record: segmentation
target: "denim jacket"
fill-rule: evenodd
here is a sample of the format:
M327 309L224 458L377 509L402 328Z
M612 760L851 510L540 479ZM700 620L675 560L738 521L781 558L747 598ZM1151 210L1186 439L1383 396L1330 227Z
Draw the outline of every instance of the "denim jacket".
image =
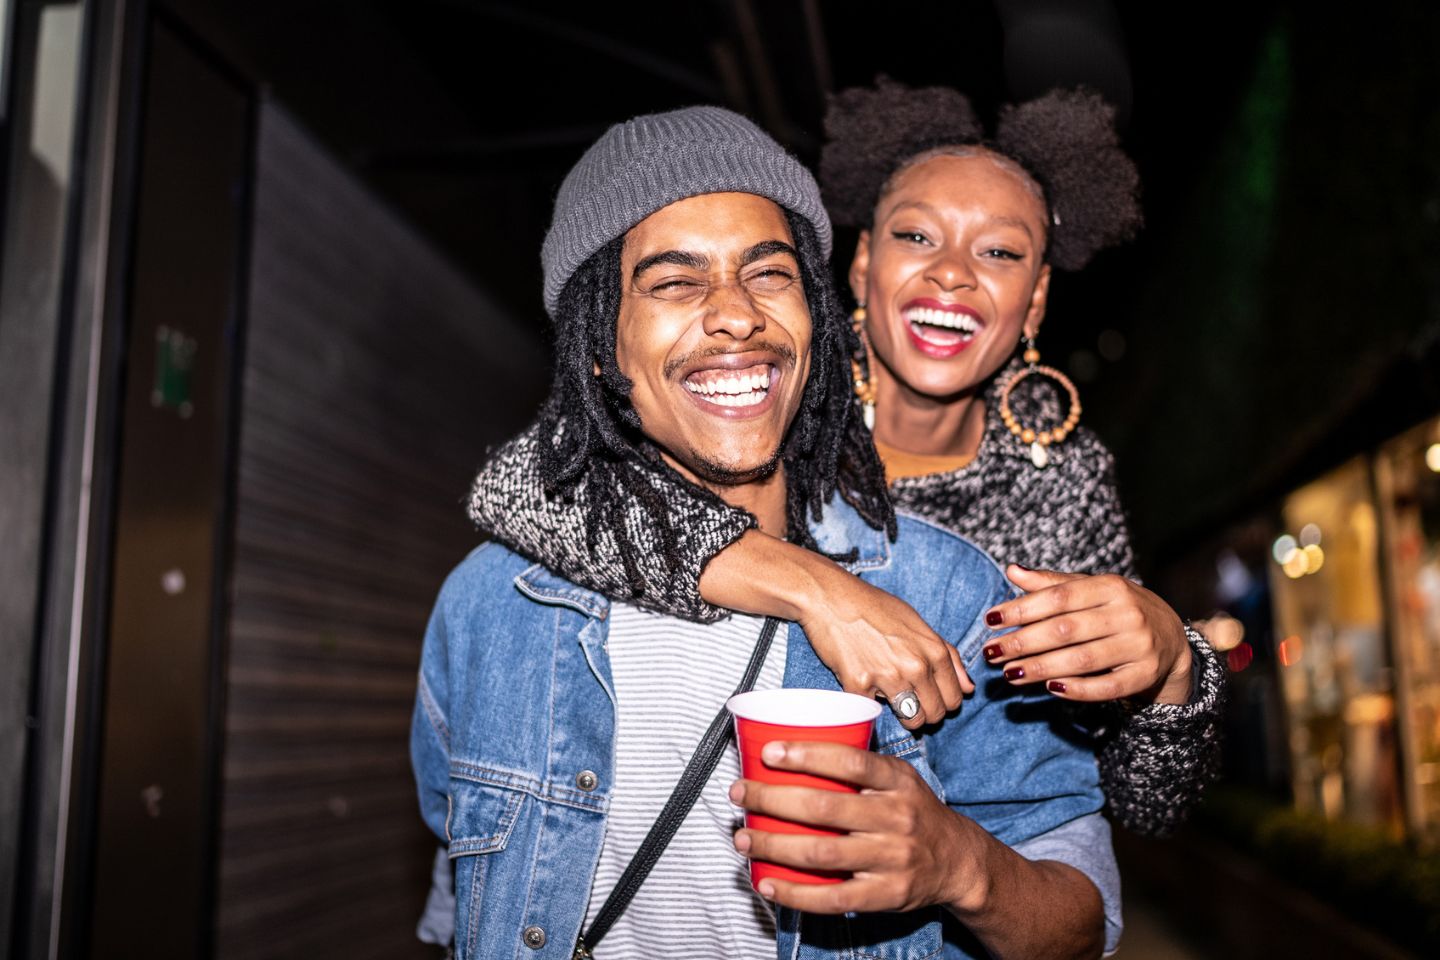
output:
M493 543L473 551L447 579L431 617L424 646L410 745L423 816L455 863L455 954L457 958L568 959L580 932L603 837L614 746L614 695L606 650L608 601ZM836 499L812 532L826 553L858 552L851 568L869 582L907 601L939 634L955 643L978 688L958 714L915 737L887 711L877 719L875 748L909 763L949 806L1024 853L1026 841L1060 837L1077 821L1098 823L1102 800L1091 744L1065 722L1060 703L1043 692L1010 686L979 654L990 633L981 620L985 611L1014 592L990 558L951 532L902 514L894 544ZM943 907L903 913L818 916L781 908L777 915L777 957L795 960L872 957L893 960L986 955ZM784 685L839 689L796 625L790 625ZM1114 876L1107 831L1075 864L1090 875ZM707 945L657 945L655 955L707 955ZM1100 878L1110 915L1112 892ZM1047 857L1066 859L1047 846Z

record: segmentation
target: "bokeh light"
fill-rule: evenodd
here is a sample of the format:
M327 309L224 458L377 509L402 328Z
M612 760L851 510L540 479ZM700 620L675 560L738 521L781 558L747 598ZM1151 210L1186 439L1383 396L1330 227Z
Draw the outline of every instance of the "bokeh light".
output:
M1325 556L1321 547L1317 545L1313 544L1304 547L1301 552L1306 559L1307 565L1306 574L1313 574L1319 571L1324 564Z
M1277 564L1285 564L1290 557L1298 548L1298 544L1295 538L1287 533L1275 539L1272 549L1272 556Z
M1320 544L1322 535L1320 527L1314 523L1308 523L1301 530L1299 536L1299 544L1304 547Z
M1236 673L1243 671L1249 666L1253 659L1253 650L1249 642L1243 642L1229 651L1227 655L1227 660L1230 671Z
M1425 462L1428 468L1433 472L1440 473L1440 443L1435 443L1428 447L1425 454Z
M1303 640L1297 635L1291 635L1280 642L1278 649L1278 657L1282 665L1288 667L1298 663L1303 653Z
M1283 572L1291 579L1298 579L1310 571L1308 553L1304 550L1296 549L1291 551L1285 561L1281 564Z

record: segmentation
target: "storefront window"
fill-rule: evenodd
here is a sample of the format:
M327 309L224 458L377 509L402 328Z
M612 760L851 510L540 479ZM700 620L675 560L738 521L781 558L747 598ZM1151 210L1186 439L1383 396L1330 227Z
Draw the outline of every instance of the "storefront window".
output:
M1395 683L1384 631L1384 600L1379 572L1379 531L1369 470L1365 458L1356 459L1285 498L1282 514L1286 531L1273 543L1270 576L1274 601L1276 658L1287 711L1293 786L1298 806L1324 811L1324 815L1400 830L1404 827L1395 720Z
M1404 763L1403 778L1411 828L1418 834L1440 839L1440 422L1440 418L1384 444L1377 459L1376 474L1390 578L1400 731Z

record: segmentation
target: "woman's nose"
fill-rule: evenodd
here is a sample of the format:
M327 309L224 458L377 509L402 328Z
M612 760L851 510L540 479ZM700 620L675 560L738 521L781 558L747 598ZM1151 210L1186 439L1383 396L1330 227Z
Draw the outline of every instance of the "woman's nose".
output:
M952 290L975 286L975 273L968 257L956 251L942 251L932 260L925 276L943 290Z

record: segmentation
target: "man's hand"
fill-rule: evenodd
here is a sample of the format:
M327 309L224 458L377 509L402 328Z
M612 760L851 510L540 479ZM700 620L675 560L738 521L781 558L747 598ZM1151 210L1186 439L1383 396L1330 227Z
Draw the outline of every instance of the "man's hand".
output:
M731 787L731 800L749 811L848 833L838 837L778 834L742 828L735 836L735 848L746 856L798 868L849 871L854 877L837 884L802 884L767 878L760 883L760 894L782 904L808 912L831 914L915 909L923 906L973 902L984 878L976 876L974 845L967 842L969 831L980 829L946 807L907 762L842 745L824 743L776 741L766 745L761 757L769 768L796 770L860 786L858 794L740 780Z
M1099 890L1081 871L1061 862L1027 860L991 836L980 825L946 807L907 762L838 744L776 741L766 745L761 757L769 768L804 772L858 785L858 794L740 780L731 786L730 799L752 812L842 831L844 836L783 835L744 828L735 833L734 847L746 856L803 869L850 871L852 878L836 884L801 884L767 877L758 884L761 895L786 906L817 914L910 910L937 904L946 905L995 957L1099 958L1104 942L1104 917Z

